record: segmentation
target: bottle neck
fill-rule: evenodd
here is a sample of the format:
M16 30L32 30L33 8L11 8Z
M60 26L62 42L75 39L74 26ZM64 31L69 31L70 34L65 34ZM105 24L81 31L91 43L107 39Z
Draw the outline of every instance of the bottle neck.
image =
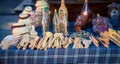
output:
M56 9L54 9L54 19L55 23L58 23L58 14Z
M89 11L88 4L88 0L85 0L84 3L82 10L82 13L85 15L87 15Z
M84 6L88 6L88 0L85 0L84 2Z
M54 9L54 14L56 18L57 12L57 11L58 10Z
M66 1L62 0L61 1L61 3Z
M88 4L88 0L85 0L84 2L84 6L86 6L87 8Z
M65 1L63 0L61 0L61 6L65 6Z

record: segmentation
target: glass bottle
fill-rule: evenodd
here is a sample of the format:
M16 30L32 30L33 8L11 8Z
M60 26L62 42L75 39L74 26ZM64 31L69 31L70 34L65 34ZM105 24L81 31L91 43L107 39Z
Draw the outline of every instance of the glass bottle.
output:
M45 7L42 13L43 14L42 19L42 30L44 35L46 31L49 31L49 19L48 21L49 16L47 12L47 9L49 8Z
M86 25L87 21L88 23L88 18L90 11L88 5L88 0L84 0L84 3L81 13L83 19L82 20L82 25Z
M47 7L49 11L49 6L47 2L44 0L37 0L35 6L36 10L35 8L36 19L34 20L36 20L36 24L39 26L41 26L42 18L43 14L42 13L45 7Z
M68 33L68 21L66 16L63 11L64 10L60 10L59 20L60 22L60 32L65 34L66 36Z
M68 20L68 11L66 6L65 5L65 1L63 0L61 0L61 5L58 12L59 14L60 15L61 15L60 12L62 9L67 18Z
M90 10L89 11L88 4L88 0L84 0L84 4L81 12L76 19L76 21L74 25L74 30L76 31L80 30L84 28L86 28L87 25L86 25L88 22L88 18Z
M54 27L54 33L60 33L60 24L57 11L55 8L54 13L53 21Z

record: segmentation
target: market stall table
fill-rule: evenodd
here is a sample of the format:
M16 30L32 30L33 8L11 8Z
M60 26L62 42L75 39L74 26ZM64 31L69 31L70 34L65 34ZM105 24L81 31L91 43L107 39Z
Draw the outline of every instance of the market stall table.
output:
M26 50L18 50L15 46L11 47L7 50L3 51L4 50L0 50L0 64L72 64L85 63L89 63L94 64L92 63L108 64L117 64L117 63L119 64L120 63L119 59L120 61L120 48L114 44L115 43L110 42L109 48L105 48L100 42L100 46L99 47L95 47L94 43L93 45L92 43L88 49L72 49L73 44L70 44L67 49L62 49L64 48L59 49L58 47L58 49L48 48L48 49L44 51L35 49L33 50L28 49ZM69 24L70 34L74 33L73 32L73 23L71 23ZM91 30L87 30L91 32L93 31Z

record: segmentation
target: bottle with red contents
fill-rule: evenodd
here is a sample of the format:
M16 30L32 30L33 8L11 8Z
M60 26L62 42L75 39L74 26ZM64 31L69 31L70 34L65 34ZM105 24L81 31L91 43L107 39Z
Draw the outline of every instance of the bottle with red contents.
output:
M82 10L80 14L76 19L76 21L74 25L74 30L76 31L80 30L88 25L85 25L88 23L88 19L89 13L90 12L88 6L88 0L85 0L84 3Z

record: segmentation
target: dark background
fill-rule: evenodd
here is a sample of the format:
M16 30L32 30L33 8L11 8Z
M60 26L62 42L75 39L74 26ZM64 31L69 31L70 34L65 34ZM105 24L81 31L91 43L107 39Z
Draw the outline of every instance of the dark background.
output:
M91 11L91 12L97 14L95 13L99 13L103 16L108 16L108 8L106 6L110 4L115 1L118 3L120 3L120 0L88 0L88 4ZM8 14L18 14L23 10L18 10L17 12L13 10L20 4L21 4L22 1L25 1L23 0L0 0L0 12L1 16L3 13L3 15ZM65 0L66 6L68 9L69 17L69 21L74 21L79 13L80 13L83 5L84 4L84 0ZM60 0L48 0L49 6L50 4L50 9L52 13L51 15L51 19L53 17L53 13L54 9L59 9L60 5ZM32 0L32 1L34 4L31 4L32 7L35 8L34 5L36 0ZM23 7L27 6L27 2L25 6L24 4Z

